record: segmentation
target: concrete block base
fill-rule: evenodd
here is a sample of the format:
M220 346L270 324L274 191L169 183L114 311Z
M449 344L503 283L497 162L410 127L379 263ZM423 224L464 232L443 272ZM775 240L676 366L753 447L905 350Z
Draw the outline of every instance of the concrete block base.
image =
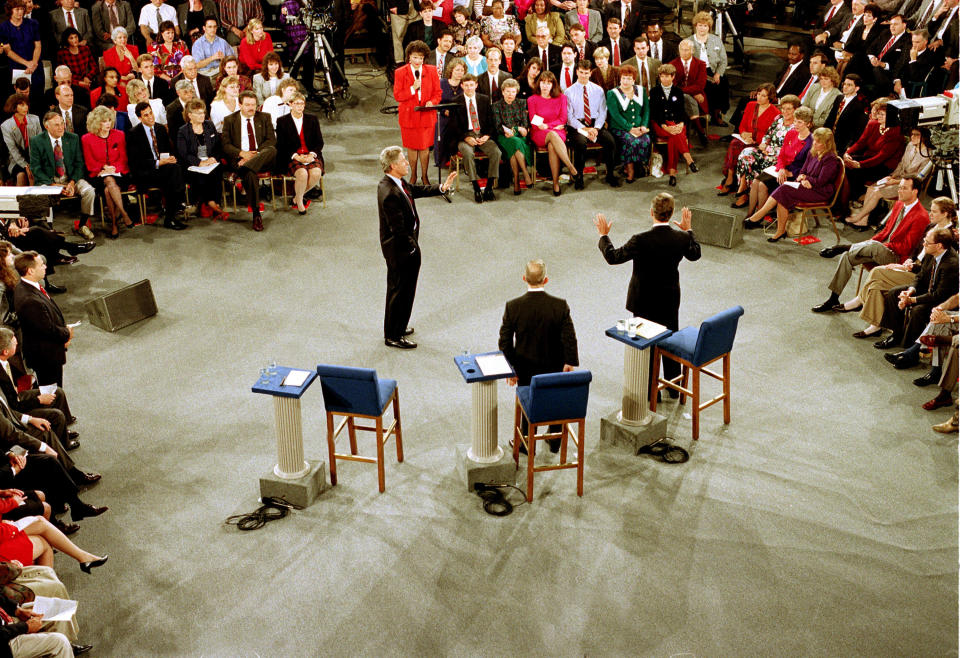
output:
M474 492L474 483L506 484L515 484L517 468L509 451L509 446L505 447L503 455L498 462L488 463L479 463L472 460L467 456L470 445L456 445L456 459L458 475L465 484L469 492Z
M657 413L648 412L650 420L647 424L640 426L625 425L617 420L618 411L615 411L601 418L601 429L599 449L617 449L636 454L640 448L654 443L666 437L667 418Z
M312 504L327 487L326 466L325 461L319 460L308 460L310 468L307 474L300 478L291 480L278 477L271 468L269 472L260 478L260 489L261 497L283 497L289 502L305 508Z

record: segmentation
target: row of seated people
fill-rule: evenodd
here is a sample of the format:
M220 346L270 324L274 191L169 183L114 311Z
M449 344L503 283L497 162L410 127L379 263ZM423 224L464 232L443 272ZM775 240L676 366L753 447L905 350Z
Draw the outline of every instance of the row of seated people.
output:
M651 134L666 145L666 169L672 185L676 185L676 167L681 156L692 172L698 171L688 144L689 106L695 104L674 81L680 72L673 64L656 65L655 70L643 56L636 60L640 70L629 63L617 68L616 85L607 87L596 82L604 71L586 59L577 60L573 43L563 45L560 69L547 70L536 56L527 61L519 81L500 69L501 51L495 47L487 49L488 69L478 76L468 72L465 60L459 58L448 61L445 78L440 79L435 67L423 63L428 55L424 42L415 42L407 46L407 64L396 72L394 94L400 105L399 120L403 145L407 148L414 180L419 162L421 181L426 181L430 148L441 166L452 153L460 153L478 202L493 197L492 187L481 192L473 153L480 150L488 159L487 181L498 178L500 158L510 162L515 193L519 193L521 177L531 184L530 166L534 147L547 151L555 194L560 194L559 177L561 164L567 167L578 190L584 186L582 170L589 145L601 146L607 172L607 182L614 186L621 184L614 172L617 163L623 165L627 182L646 174L651 152ZM442 109L438 120L432 112L416 111L416 107L428 103L456 104L456 109ZM647 87L641 81L649 83L655 72L657 81Z

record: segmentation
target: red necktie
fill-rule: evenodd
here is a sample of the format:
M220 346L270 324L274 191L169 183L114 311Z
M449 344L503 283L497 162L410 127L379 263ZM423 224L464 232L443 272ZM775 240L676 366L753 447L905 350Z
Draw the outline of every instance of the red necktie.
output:
M581 45L578 49L579 56L579 60L582 60L584 57L585 56L583 47Z
M252 123L252 119L248 117L247 122L247 131L249 146L249 151L257 151L257 146L254 128L253 129Z
M801 100L803 100L814 81L814 77L812 75L800 95Z
M479 133L480 131L479 120L478 115L475 104L473 99L468 100L469 112L471 122L472 126L472 130Z
M66 173L65 170L63 154L60 144L60 140L56 140L56 144L54 150L55 169L57 177L60 178L64 177Z
M621 63L620 60L619 46L617 42L613 42L613 65L619 67Z
M831 9L826 16L824 20L824 27L830 21L837 9L838 5L833 5Z
M834 125L834 129L835 129L846 103L846 99L842 97L840 105L839 103L837 114Z
M892 36L885 45L879 54L878 59L882 59L888 51L891 48L897 37L896 36Z
M67 16L68 22L70 27L75 28L76 26L72 15L72 11L68 12L67 11Z
M572 85L572 81L569 67L565 67L565 86L568 87Z
M49 299L49 295L43 286L38 284L39 289L42 294Z
M852 26L853 26L857 19L856 15L852 17L845 30L845 31L849 31Z
M588 89L585 84L583 87L583 97L584 115L584 119L583 123L588 126L592 124L592 120L589 101Z

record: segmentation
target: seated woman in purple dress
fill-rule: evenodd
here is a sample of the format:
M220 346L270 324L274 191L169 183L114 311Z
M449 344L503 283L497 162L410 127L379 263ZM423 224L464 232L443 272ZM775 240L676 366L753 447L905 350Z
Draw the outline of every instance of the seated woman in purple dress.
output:
M549 71L543 71L538 78L539 94L531 96L527 101L531 127L530 137L536 147L547 149L553 184L553 195L560 196L559 175L561 163L566 166L571 176L576 176L578 172L571 161L565 144L566 134L565 127L567 119L567 100L565 95L561 93L554 74Z
M813 143L802 169L797 177L798 186L780 185L767 200L747 221L756 224L770 211L775 207L777 212L777 233L767 240L774 243L786 236L786 227L789 215L799 203L815 203L827 201L833 197L838 176L843 165L837 153L833 133L830 129L822 127L813 132Z

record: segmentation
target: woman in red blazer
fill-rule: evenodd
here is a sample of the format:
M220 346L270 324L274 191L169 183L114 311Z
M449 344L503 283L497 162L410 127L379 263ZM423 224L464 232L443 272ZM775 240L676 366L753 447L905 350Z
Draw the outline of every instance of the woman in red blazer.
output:
M118 70L121 83L125 83L134 78L139 69L136 61L139 55L138 47L127 44L128 36L124 27L118 27L113 30L111 37L115 46L103 52L104 67L112 67Z
M394 96L399 105L399 122L402 144L407 150L407 157L411 166L410 182L415 183L418 161L420 166L422 184L429 184L428 175L429 150L435 141L436 111L416 111L415 107L436 105L441 100L441 90L439 77L435 66L425 65L424 60L429 53L429 47L422 41L416 40L407 45L405 53L407 64L396 70L394 82Z
M843 157L849 190L846 196L842 195L840 201L844 204L851 199L856 199L865 193L866 184L875 182L891 173L898 165L903 155L906 145L899 126L886 127L887 104L888 100L884 98L872 102L872 116L860 138L848 148Z
M124 132L115 129L115 114L110 108L99 106L90 111L87 118L87 133L81 137L82 147L89 180L98 193L105 199L112 226L110 238L118 238L117 214L121 217L126 228L134 224L124 208L121 191L127 189L127 182L124 177L129 171Z
M763 83L756 89L756 100L748 102L743 117L739 125L739 134L742 139L733 139L728 148L725 161L721 173L725 176L717 196L725 196L729 194L734 184L737 161L744 149L749 146L754 147L766 136L767 132L780 112L777 106L776 90L773 84ZM747 205L746 197L741 204L740 196L745 198L748 194L742 190L738 190L738 198L733 207L743 207Z

